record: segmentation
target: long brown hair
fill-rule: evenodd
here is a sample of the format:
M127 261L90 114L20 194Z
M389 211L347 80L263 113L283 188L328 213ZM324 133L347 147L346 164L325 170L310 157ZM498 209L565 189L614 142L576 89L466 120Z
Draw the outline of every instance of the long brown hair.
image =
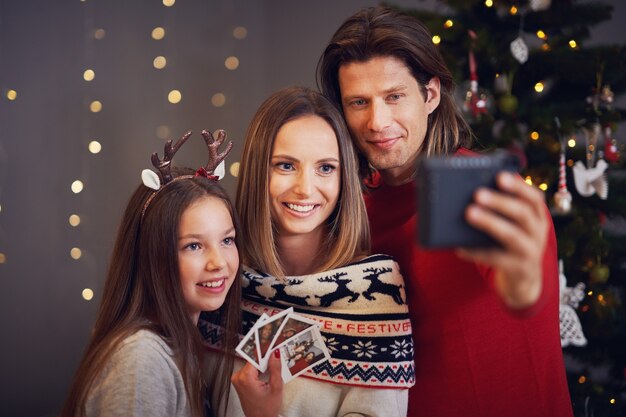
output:
M337 138L339 148L341 177L340 195L335 209L328 220L328 235L324 249L328 255L326 261L319 270L331 269L347 264L356 257L369 253L370 247L369 227L357 172L358 168L357 158L341 113L321 94L308 88L300 87L291 87L276 92L262 103L252 120L247 132L240 168L236 199L237 209L241 216L242 230L247 240L241 251L242 263L279 277L284 277L284 272L277 252L274 229L270 210L268 185L270 160L274 142L279 129L287 122L308 115L316 115L325 120L332 128Z
M84 414L85 403L90 387L121 341L141 329L148 329L163 337L175 354L177 364L183 377L193 416L202 416L205 384L212 384L223 393L222 398L227 398L233 365L233 356L227 356L222 362L218 374L205 383L202 376L202 342L199 331L190 318L183 295L180 281L177 251L178 230L181 217L185 210L196 201L209 197L220 199L230 212L236 232L236 245L241 238L235 210L226 193L216 181L198 177L170 182L159 191L149 205L142 219L142 211L147 200L154 191L143 185L139 185L131 197L119 227L107 274L101 302L91 340L77 371L61 415L71 417ZM227 334L234 335L239 329L241 287L238 273L222 306L218 311ZM233 349L237 338L225 336L223 342L226 353ZM190 169L175 170L181 174L194 173Z
M426 155L450 154L461 146L470 146L472 135L469 126L460 113L454 101L454 93L455 83L439 51L432 41L432 36L424 25L416 19L384 6L377 6L363 9L347 19L335 33L319 59L317 66L317 84L320 89L338 108L342 109L342 103L338 75L340 66L353 62L365 62L373 58L390 56L401 60L411 72L420 87L425 100L427 96L425 86L434 77L439 78L441 87L441 98L438 107L429 115L427 133L421 149ZM371 172L364 155L359 152L361 176L369 176Z

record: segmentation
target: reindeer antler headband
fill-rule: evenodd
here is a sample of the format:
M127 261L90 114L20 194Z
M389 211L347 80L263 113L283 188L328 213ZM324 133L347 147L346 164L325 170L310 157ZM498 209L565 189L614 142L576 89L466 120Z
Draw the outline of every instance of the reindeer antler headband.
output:
M149 169L144 169L141 175L143 184L147 187L155 190L146 201L142 209L141 216L142 220L147 208L156 195L168 184L175 181L197 177L203 177L217 181L223 177L225 173L225 166L224 161L226 156L232 151L233 143L229 141L224 151L219 152L220 147L226 138L226 134L224 130L216 130L217 140L208 130L203 130L201 134L206 144L208 151L208 161L206 166L199 168L194 175L183 175L176 177L172 177L171 170L171 165L172 159L176 153L192 134L191 130L186 133L172 146L172 140L168 140L164 146L164 154L163 159L159 158L157 152L154 152L151 157L153 166L158 170L161 176Z

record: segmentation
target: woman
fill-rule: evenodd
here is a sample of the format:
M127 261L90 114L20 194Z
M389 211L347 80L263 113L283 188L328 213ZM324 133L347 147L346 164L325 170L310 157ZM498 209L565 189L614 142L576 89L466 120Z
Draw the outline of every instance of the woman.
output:
M332 358L315 366L304 374L284 386L282 416L341 416L345 415L390 416L406 416L407 388L414 384L413 346L402 277L395 262L385 255L369 256L369 229L359 181L357 160L341 114L326 98L311 89L294 87L277 92L261 105L249 127L240 168L236 205L242 220L242 232L246 239L240 251L244 265L243 304L244 320L249 327L263 311L269 313L291 307L298 313L322 323L321 331ZM232 380L236 387L244 382L236 377Z

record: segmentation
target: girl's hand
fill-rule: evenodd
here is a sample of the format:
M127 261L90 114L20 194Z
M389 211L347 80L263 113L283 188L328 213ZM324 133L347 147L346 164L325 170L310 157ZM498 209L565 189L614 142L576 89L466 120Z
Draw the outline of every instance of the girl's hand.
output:
M260 380L260 372L249 363L233 374L231 380L238 394L243 412L248 417L278 417L282 402L283 383L281 375L281 363L276 354L271 356L268 363L269 381Z

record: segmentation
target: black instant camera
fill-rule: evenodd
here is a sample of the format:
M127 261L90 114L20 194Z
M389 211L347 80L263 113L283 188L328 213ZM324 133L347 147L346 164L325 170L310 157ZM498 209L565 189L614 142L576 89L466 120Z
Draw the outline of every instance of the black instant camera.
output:
M519 161L517 157L504 151L498 151L493 153L474 156L431 157L421 159L418 166L417 177L418 239L420 245L427 248L438 249L461 247L486 247L498 245L489 236L471 227L464 219L465 208L473 200L473 194L478 187L496 188L495 181L496 174L501 171L517 172L519 168Z

